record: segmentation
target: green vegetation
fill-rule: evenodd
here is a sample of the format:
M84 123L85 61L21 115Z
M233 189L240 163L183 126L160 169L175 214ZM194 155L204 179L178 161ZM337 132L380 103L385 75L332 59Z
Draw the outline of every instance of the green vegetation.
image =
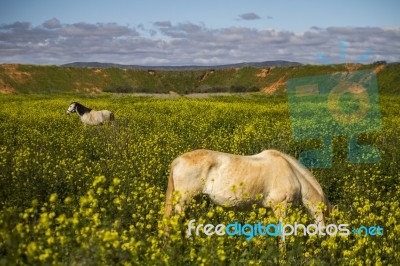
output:
M316 66L308 65L287 67L257 68L248 67L236 69L185 70L179 71L163 71L110 68L89 68L46 66L20 65L0 65L0 92L35 93L48 93L107 92L133 93L137 92L146 93L167 93L171 91L181 94L186 94L196 92L236 92L265 91L271 88L269 92L284 91L286 79L291 78L326 74L355 69L375 68L378 66L368 65L350 65ZM378 73L378 79L382 84L382 91L390 93L398 93L399 75L400 64L391 64Z
M382 153L382 161L376 164L350 164L346 162L346 140L343 136L334 139L334 168L312 170L333 204L337 204L340 208L333 212L329 223L349 223L351 228L361 226L380 226L384 228L384 236L336 236L328 237L306 236L288 237L285 244L275 237L256 236L249 242L242 236L201 236L186 238L185 233L189 219L196 219L196 223L227 224L237 221L241 223L277 223L276 219L270 210L254 207L247 212L229 210L216 206L204 197L194 201L184 217L175 216L163 221L162 215L170 163L180 154L195 149L204 148L239 154L254 154L269 148L277 149L297 157L301 151L318 147L319 141L296 142L292 138L286 97L272 97L257 93L204 99L135 97L121 94L30 94L0 95L0 215L0 265L227 265L398 265L400 261L400 232L399 135L400 121L398 117L400 97L382 94L380 98L383 127L382 131L362 134L360 141L377 147ZM39 88L44 91L73 91L77 86L74 81L79 80L82 87L95 81L108 89L122 84L145 88L155 83L151 80L156 77L165 90L184 88L199 78L200 72L170 73L157 73L154 78L145 72L114 69L102 70L102 75L90 69L20 66L18 71L29 73L25 85L13 83L2 74L1 78L22 92L32 92ZM72 100L96 109L108 109L116 113L115 125L97 127L85 127L76 115L68 116L64 113ZM233 86L234 82L228 82L233 73L237 73L234 79L246 81L246 72L257 73L258 69L214 71L208 85ZM300 222L307 224L313 222L303 208L292 208L285 221L289 223ZM387 84L396 79L389 74L379 76L380 82ZM302 67L291 69L292 76L305 74ZM168 236L164 229L164 224L171 228ZM321 72L330 71L329 67L321 68ZM270 72L285 71L290 69L277 69ZM388 66L385 71L399 66ZM248 88L253 83L242 83ZM100 78L106 74L113 78ZM168 76L169 83L162 79Z

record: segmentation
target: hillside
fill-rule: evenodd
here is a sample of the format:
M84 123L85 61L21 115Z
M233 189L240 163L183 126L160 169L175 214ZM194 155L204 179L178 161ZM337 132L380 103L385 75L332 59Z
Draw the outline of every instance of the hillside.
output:
M198 69L172 70L142 69L123 69L114 67L106 68L95 67L91 68L60 66L45 66L5 64L0 66L0 93L91 93L108 92L131 93L139 92L144 93L168 93L172 91L181 94L215 92L237 92L260 91L268 93L274 93L284 91L286 86L286 81L291 78L319 75L353 70L374 68L377 73L380 93L399 93L400 75L400 63L385 65L350 65L346 64L338 65L300 65L280 67L235 67Z

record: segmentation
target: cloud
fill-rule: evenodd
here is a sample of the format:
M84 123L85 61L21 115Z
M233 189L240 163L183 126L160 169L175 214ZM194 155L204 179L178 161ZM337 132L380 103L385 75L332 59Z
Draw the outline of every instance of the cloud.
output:
M172 23L169 21L159 21L152 24L156 27L163 28L167 28L172 27Z
M31 24L27 22L22 22L18 21L11 24L1 25L0 26L0 30L8 30L21 31L26 30L30 28Z
M206 65L234 63L248 61L283 60L297 61L303 63L341 63L344 56L348 62L371 62L377 60L400 61L400 27L332 27L324 28L312 27L307 32L298 33L273 29L260 29L241 27L209 28L203 24L185 23L174 24L169 21L154 22L148 26L141 25L133 26L125 26L114 23L99 23L95 24L85 23L63 24L56 17L44 22L39 26L34 26L26 22L18 22L0 25L0 63L58 64L62 64L76 61L95 61L128 64L161 65L190 65L197 64ZM346 44L346 55L342 54L344 49L339 46L344 40Z
M257 20L262 18L256 14L252 12L248 13L246 13L239 15L239 18L242 20Z
M53 19L48 20L43 23L42 26L45 28L49 29L53 29L60 28L61 27L61 23L60 22L57 18L53 18Z

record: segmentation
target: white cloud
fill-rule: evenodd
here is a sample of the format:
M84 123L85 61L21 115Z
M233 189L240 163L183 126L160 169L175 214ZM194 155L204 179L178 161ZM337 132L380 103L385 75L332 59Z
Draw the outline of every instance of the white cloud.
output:
M145 28L142 24L134 27L120 25L115 23L104 23L92 24L86 23L62 24L57 18L53 18L36 27L26 22L17 22L10 24L0 25L0 63L62 64L77 61L98 61L115 63L157 65L163 64L174 65L186 65L199 64L203 65L232 63L249 61L282 60L297 61L303 63L323 63L327 62L340 63L344 55L340 45L341 40L346 42L346 61L353 61L362 60L369 62L376 60L400 61L400 27L336 27L322 28L314 27L304 33L297 33L272 29L265 29L261 30L244 27L231 27L216 29L209 28L202 24L186 23L173 24L169 21L154 22L150 28Z

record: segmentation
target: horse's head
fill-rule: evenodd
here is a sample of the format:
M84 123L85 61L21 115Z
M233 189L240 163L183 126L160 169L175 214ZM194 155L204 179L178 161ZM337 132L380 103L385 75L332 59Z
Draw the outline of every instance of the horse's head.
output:
M66 112L68 115L74 112L76 112L76 104L77 104L76 102L72 102Z

